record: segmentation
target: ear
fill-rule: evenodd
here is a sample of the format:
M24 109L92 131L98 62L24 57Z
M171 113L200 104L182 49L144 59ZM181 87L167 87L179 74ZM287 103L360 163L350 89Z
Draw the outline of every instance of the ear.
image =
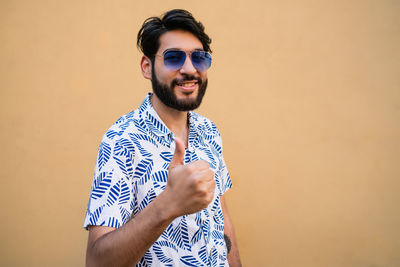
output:
M151 72L152 68L152 63L150 59L146 56L142 56L141 62L140 62L142 74L144 78L151 80L152 76Z

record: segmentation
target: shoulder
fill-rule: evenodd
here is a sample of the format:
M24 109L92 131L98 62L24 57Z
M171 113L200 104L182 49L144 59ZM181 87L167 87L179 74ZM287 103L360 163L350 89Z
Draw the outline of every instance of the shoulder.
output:
M143 127L143 123L139 122L141 121L141 112L137 109L122 116L117 119L106 132L103 137L103 141L113 142L118 139L127 137L128 133L132 133L139 132L141 131Z

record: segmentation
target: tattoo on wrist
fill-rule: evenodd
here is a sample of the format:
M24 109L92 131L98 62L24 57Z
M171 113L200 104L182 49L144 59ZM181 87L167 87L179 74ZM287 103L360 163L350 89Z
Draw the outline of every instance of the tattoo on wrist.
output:
M227 250L228 255L231 249L232 244L230 238L225 234L224 233L224 238L227 249Z

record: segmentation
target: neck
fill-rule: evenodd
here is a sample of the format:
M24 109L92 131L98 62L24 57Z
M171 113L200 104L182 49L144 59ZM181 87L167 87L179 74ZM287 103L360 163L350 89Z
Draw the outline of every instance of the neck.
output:
M150 100L151 103L158 115L171 132L182 140L184 141L186 148L188 144L188 131L189 133L188 124L188 111L180 111L169 107L162 103L160 99L154 94L152 94Z

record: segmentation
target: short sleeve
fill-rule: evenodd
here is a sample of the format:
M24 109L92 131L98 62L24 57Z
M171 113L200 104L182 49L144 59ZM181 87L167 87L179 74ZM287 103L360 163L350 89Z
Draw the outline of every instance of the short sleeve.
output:
M223 155L223 151L222 147L223 147L222 143L222 139L219 133L218 131L218 135L215 139L217 151L219 152L219 157L218 161L219 161L218 167L217 180L217 185L219 188L220 196L222 196L225 192L231 188L232 188L232 184L229 172L228 171Z
M117 228L126 223L129 219L135 207L135 199L133 194L134 190L132 180L133 173L134 147L131 142L127 139L120 137L109 138L106 133L99 147L98 155L91 190L84 226L87 230L88 225L95 225L112 227Z
M230 177L230 175L228 171L224 160L222 156L221 157L221 163L222 163L220 167L220 175L222 182L221 191L221 195L222 195L231 188L232 188L232 183Z

